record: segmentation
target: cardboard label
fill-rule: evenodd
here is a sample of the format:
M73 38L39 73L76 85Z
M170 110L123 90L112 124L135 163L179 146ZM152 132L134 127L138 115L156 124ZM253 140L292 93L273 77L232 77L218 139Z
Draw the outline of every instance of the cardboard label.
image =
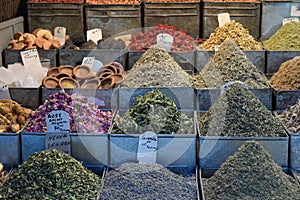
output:
M42 67L40 59L38 52L38 50L36 49L30 49L32 50L22 51L21 50L21 55L22 61L24 66L30 68L42 68Z
M173 43L173 36L172 36L169 34L161 33L157 35L157 45L158 45L164 48L168 51L172 51L171 50Z
M156 163L157 151L158 150L157 145L158 140L157 138L157 134L153 132L149 131L147 131L139 137L139 143L138 147L137 160L138 160L140 164L152 164Z
M98 41L102 39L102 30L97 28L89 30L87 32L87 41L92 40L94 42L96 43L94 44L98 44Z
M67 112L60 110L53 110L55 111L51 111L46 117L47 132L62 132L66 133L70 132L70 124L69 115Z
M11 98L8 86L7 85L3 85L1 86L0 87L0 99L11 99Z
M221 88L221 96L227 88L231 85L235 83L239 83L243 85L244 88L248 89L248 85L246 83L239 81L231 81L233 82L228 82L222 85Z
M82 61L82 65L85 65L90 67L91 68L92 68L95 60L95 57L84 57Z
M294 21L298 22L300 20L296 17L292 17L294 18L284 18L283 20L283 24L281 25L283 25L290 22Z
M45 144L46 150L51 149L56 149L61 151L67 154L71 154L71 139L69 133L47 133L46 135L46 139Z
M228 22L230 22L230 14L228 13L220 13L222 14L218 14L218 19L219 27L221 27Z
M291 10L291 16L300 17L300 3L294 3L293 5L292 3Z
M64 27L56 27L54 30L54 39L58 40L59 42L60 40L60 45L64 45L65 44L66 28Z

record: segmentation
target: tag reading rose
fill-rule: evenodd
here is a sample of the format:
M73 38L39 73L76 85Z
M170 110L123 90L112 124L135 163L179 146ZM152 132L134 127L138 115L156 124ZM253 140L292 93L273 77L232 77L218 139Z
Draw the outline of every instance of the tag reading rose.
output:
M69 115L67 112L60 110L53 110L55 111L51 111L48 115L47 113L46 119L47 131L50 132L70 132L70 124Z

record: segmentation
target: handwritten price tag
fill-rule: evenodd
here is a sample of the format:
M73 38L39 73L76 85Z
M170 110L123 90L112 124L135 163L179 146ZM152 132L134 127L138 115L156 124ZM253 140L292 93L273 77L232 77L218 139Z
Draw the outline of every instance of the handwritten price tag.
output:
M171 50L173 43L173 36L169 35L170 34L161 33L157 35L157 45L158 45L164 48L168 51L172 51Z
M30 68L42 68L42 67L39 55L37 49L30 49L32 50L23 51L21 52L21 56L24 66Z
M300 17L300 3L293 3L291 7L291 16Z
M227 88L231 85L235 83L239 83L242 84L245 89L248 89L248 85L246 83L239 81L231 81L233 82L228 82L222 85L221 88L221 96Z
M87 32L87 41L91 40L97 44L100 39L101 41L102 37L102 30L97 28L89 30Z
M8 86L7 85L3 85L1 86L0 87L0 99L11 99L11 98Z
M66 28L64 27L56 27L54 30L54 39L58 40L59 42L60 40L60 45L64 45L65 44Z
M50 149L56 149L61 151L67 154L71 154L71 139L69 133L47 133L46 136L45 146L47 150Z
M152 164L156 163L157 151L158 150L157 145L158 140L157 138L157 134L153 132L149 131L147 131L139 137L139 141L137 159L140 164Z
M297 22L300 20L298 18L294 17L292 18L284 18L283 21L283 26L285 24L293 21Z
M70 124L69 115L67 112L60 110L54 110L56 111L52 111L46 116L46 120L47 130L49 132L70 132Z
M95 57L84 57L82 61L82 65L85 65L90 67L91 68L92 68L95 60Z
M218 19L219 27L221 27L228 22L230 22L230 14L228 13L220 13L222 14L218 14Z

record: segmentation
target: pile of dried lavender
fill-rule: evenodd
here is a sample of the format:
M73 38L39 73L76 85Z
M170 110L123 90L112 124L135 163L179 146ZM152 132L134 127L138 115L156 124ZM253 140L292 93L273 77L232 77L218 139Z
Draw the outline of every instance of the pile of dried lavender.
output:
M260 101L252 92L246 89L240 83L236 83L229 86L220 97L200 119L199 126L201 135L208 136L236 136L245 137L270 136L275 137L286 136L285 131L279 119L273 116L272 114Z
M135 64L132 69L125 74L125 79L120 87L138 88L143 87L168 87L191 86L190 79L189 81L190 75L183 70L176 62L172 56L170 56L168 52L163 48L156 45L149 48Z
M220 88L224 84L228 82L235 81L241 81L247 84L249 88L266 88L270 87L267 79L258 70L239 48L234 41L230 40L225 40L222 44L219 49L205 66L200 73L205 81L206 85L202 85L198 84L203 88L207 87L210 88Z
M193 118L189 118L186 114L179 112L174 102L173 102L168 98L163 95L161 91L157 90L152 90L154 91L149 92L143 96L138 96L135 98L133 106L123 115L119 114L115 117L115 123L113 127L112 133L117 134L141 134L147 131L152 131L159 134L193 134Z
M278 71L271 77L270 81L273 87L277 90L299 90L300 88L300 56L297 56L292 59L282 63Z
M243 25L233 20L231 20L231 21L225 24L221 27L217 27L215 30L206 41L204 41L201 45L197 46L198 51L199 50L203 49L204 50L214 50L215 46L221 45L225 40L231 40L235 41L235 42L241 50L263 50L262 44L254 39L250 34L248 30L243 27Z
M280 119L284 122L285 126L287 127L291 134L292 133L300 133L300 99L298 99L297 103L294 105L286 109L285 111L278 115Z
M95 200L99 186L100 179L97 175L83 167L81 163L68 155L56 150L46 150L34 154L28 158L28 160L22 163L16 170L11 173L0 189L0 199L12 200L19 199L84 199Z
M288 199L294 200L295 199L299 199L300 195L300 188L295 179L288 175L282 172L282 168L274 162L271 155L257 142L253 141L249 141L244 143L235 154L229 157L221 166L212 177L208 179L204 187L204 195L206 199L279 199L283 200Z
M263 41L263 43L267 50L274 50L289 51L300 50L300 33L299 35L300 29L300 22L297 22L293 21L283 25L278 31L267 40Z
M101 200L122 199L143 199L147 200L154 199L164 199L168 200L173 199L196 199L197 186L195 176L185 177L176 174L158 164L153 164L151 165L145 164L125 163L115 170L111 170L104 178L104 186L99 196Z

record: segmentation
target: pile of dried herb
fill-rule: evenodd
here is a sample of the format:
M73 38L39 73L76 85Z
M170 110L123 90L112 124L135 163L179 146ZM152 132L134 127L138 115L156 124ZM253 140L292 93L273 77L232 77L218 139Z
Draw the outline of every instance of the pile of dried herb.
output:
M145 164L125 163L115 170L110 170L104 178L104 186L99 196L101 200L122 199L163 199L167 200L174 199L196 199L197 186L195 176L193 178L191 175L184 177L174 173L169 170L158 164Z
M257 142L253 141L247 141L240 147L236 153L228 158L215 173L212 177L208 179L204 187L204 193L205 199L269 199L267 200L275 199L280 200L290 199L292 200L300 198L300 188L296 180L282 171L281 167L274 162L271 155Z
M34 154L28 158L28 160L19 165L17 169L11 173L0 189L0 199L12 200L19 199L83 199L87 200L88 199L93 200L96 198L99 185L100 179L97 175L83 167L81 163L70 156L57 150L46 150Z
M300 50L300 33L299 35L300 29L300 22L297 22L293 21L283 25L278 31L267 40L263 41L264 47L268 50L287 50L285 51L292 50Z
M219 49L201 71L200 73L205 81L206 85L198 85L205 89L205 87L212 88L220 88L224 84L228 82L235 81L239 81L243 82L247 84L249 88L270 88L269 83L267 79L258 70L239 48L234 41L230 40L225 40L222 44Z
M234 83L228 87L220 97L200 119L200 123L199 123L201 135L208 136L225 136L254 137L263 136L282 137L286 136L285 131L279 119L273 116L272 114L260 101L252 92L244 88L242 84Z
M278 71L271 77L270 81L273 87L277 90L299 90L300 88L300 56L297 56L292 59L282 63Z
M112 133L121 134L125 133L130 134L141 134L147 131L152 131L159 134L193 134L193 119L186 116L187 115L178 111L176 105L170 99L166 97L158 90L154 90L149 92L143 96L138 96L134 99L134 103L124 115L118 114L115 119L115 124L113 127Z
M138 88L143 87L168 87L191 86L190 79L189 81L190 75L183 70L176 62L173 57L169 55L169 53L163 48L156 45L150 47L135 64L132 69L125 74L125 79L120 87Z
M214 50L215 46L221 45L225 40L234 40L241 50L263 50L263 47L261 43L257 41L252 37L247 29L243 27L243 25L233 20L230 20L232 21L228 22L221 27L217 27L213 33L211 33L210 37L200 45L196 47L199 50Z
M285 111L278 115L280 119L284 122L285 126L287 127L291 134L292 133L299 133L300 135L300 99L298 99L297 103L294 105L286 109Z

